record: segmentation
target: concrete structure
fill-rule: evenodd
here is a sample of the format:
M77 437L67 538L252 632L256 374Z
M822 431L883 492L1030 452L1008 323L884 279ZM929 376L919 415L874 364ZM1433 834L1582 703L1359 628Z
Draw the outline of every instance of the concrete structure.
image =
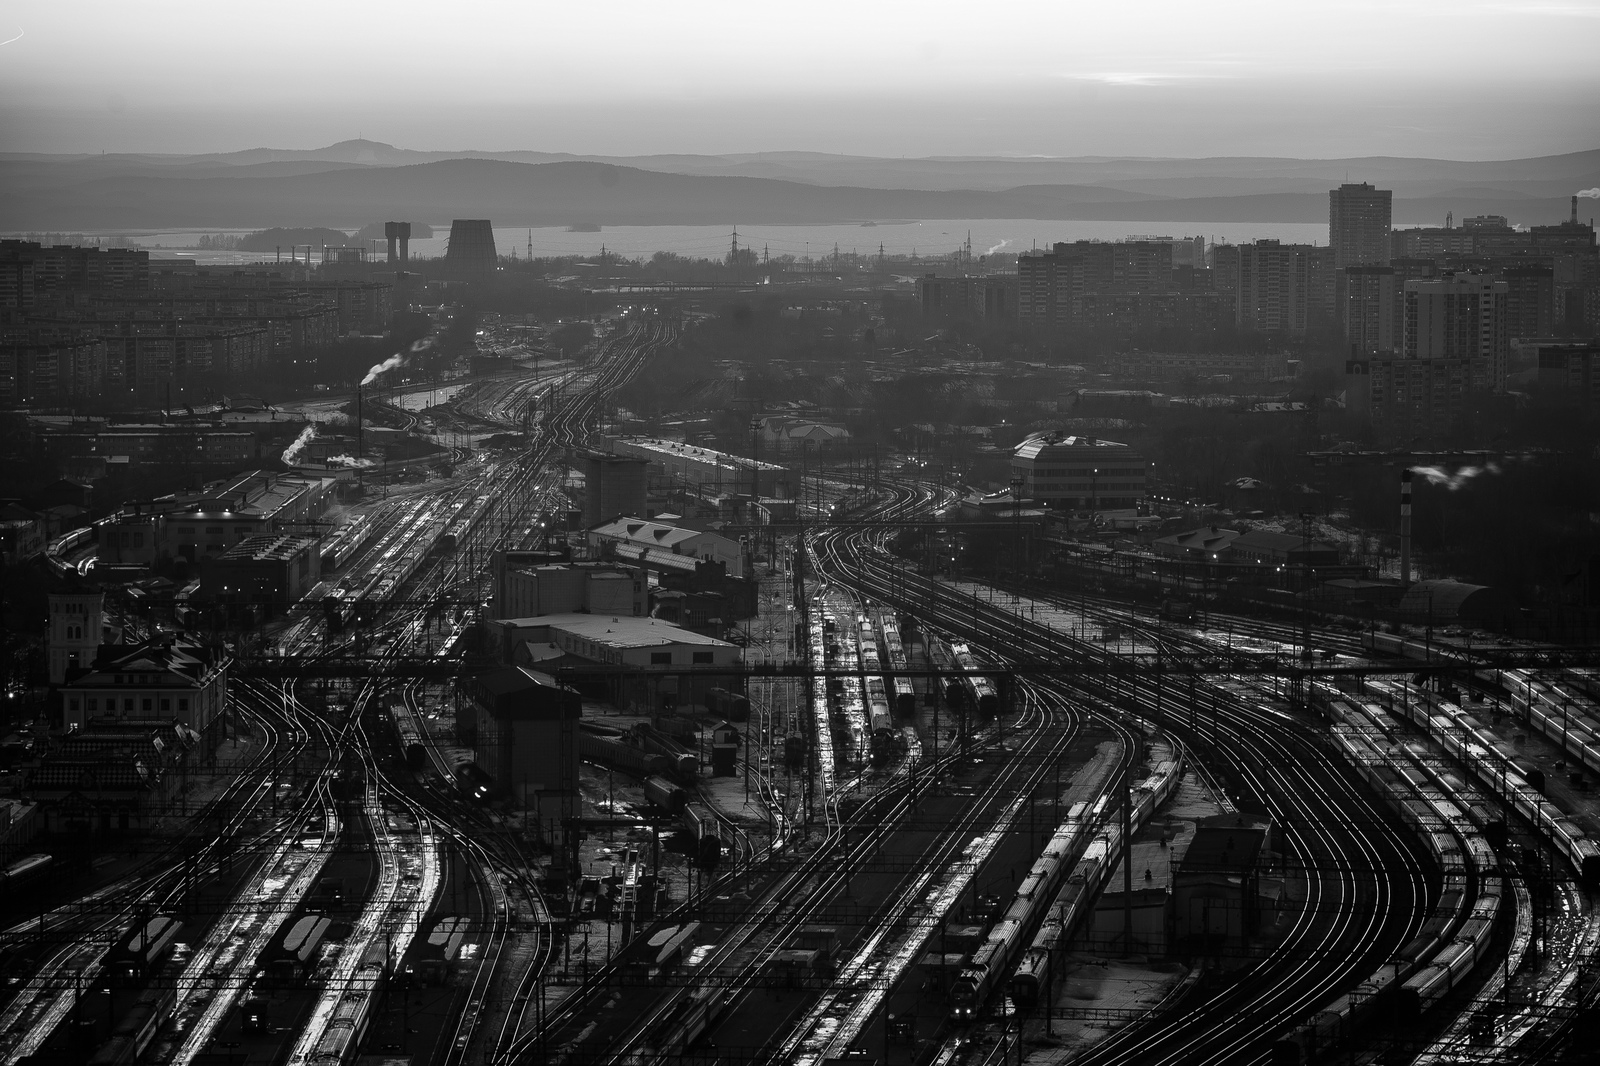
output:
M156 559L181 557L193 561L220 555L252 536L293 532L314 532L331 502L336 479L258 471L250 471L212 484L199 492L140 503L106 521L98 529L103 558L122 563L146 565Z
M207 565L196 598L202 601L254 605L280 610L296 603L320 581L320 537L308 534L279 533L253 536L239 542Z
M101 645L107 638L104 609L104 594L100 592L49 594L49 629L47 640L49 684L60 685L78 673L91 667Z
M753 481L751 469L759 465L762 490L781 497L786 491L783 481L787 473L782 466L731 453L670 440L642 437L606 438L602 448L615 455L647 459L651 465L651 474L668 482L667 488L687 490L701 496L749 492Z
M1480 390L1504 391L1509 360L1509 335L1507 329L1508 283L1491 276L1475 273L1454 273L1431 279L1406 281L1404 288L1403 329L1400 354L1409 360L1466 360L1470 368L1470 387Z
M455 273L473 276L482 276L493 272L498 261L491 221L486 219L455 219L452 223L446 255L446 263Z
M1525 350L1532 349L1537 368L1537 385L1545 398L1588 406L1600 404L1600 341L1543 341L1523 346Z
M182 641L154 641L138 645L105 645L91 671L62 686L63 729L68 732L83 728L92 719L105 718L127 723L176 723L204 738L209 750L215 747L228 697L228 658L219 648Z
M1237 325L1242 329L1299 336L1305 333L1314 290L1312 268L1318 251L1309 245L1285 245L1275 240L1263 240L1238 247Z
M924 317L932 319L948 317L999 320L1015 319L1018 314L1019 280L1016 275L999 275L940 277L934 274L926 274L918 281L918 295Z
M1515 622L1521 614L1516 602L1505 593L1495 588L1448 580L1421 580L1408 585L1400 598L1397 607L1400 616L1414 624L1435 625L1451 625L1464 622L1492 629L1501 629Z
M1333 251L1333 265L1336 270L1351 266L1388 263L1391 257L1392 190L1377 190L1372 185L1347 183L1329 191L1329 245Z
M738 646L655 619L583 614L569 614L491 621L489 627L490 640L499 646L502 662L513 663L529 646L540 651L540 659L553 669L563 665L604 670L574 679L583 690L623 708L646 711L661 706L663 697L671 696L676 704L703 703L706 689L726 686L730 676L716 670L742 666L743 652ZM558 654L553 658L544 653L551 650Z
M536 821L538 838L551 845L559 867L577 838L569 837L567 820L580 814L578 732L582 707L580 694L545 674L518 667L502 667L463 681L459 691L458 715L470 715L470 723L458 723L458 739L470 735L477 765Z
M1054 507L1094 511L1135 508L1145 499L1147 460L1140 454L1118 442L1052 432L1032 435L1014 450L1010 465L1013 479L1020 479L1023 498Z
M698 560L720 564L732 578L743 577L745 572L744 549L740 543L720 535L643 519L623 517L588 530L587 538L591 551L597 555L640 563L653 568L666 567L693 570L692 564L685 568L680 564Z
M411 222L385 222L385 236L387 243L387 259L391 267L409 263L409 242L411 235Z
M1244 824L1232 815L1200 824L1181 859L1174 864L1172 879L1172 947L1194 953L1215 954L1228 949L1239 950L1260 927L1260 862L1269 827Z
M1177 380L1186 375L1207 376L1226 375L1233 379L1244 381L1277 381L1289 377L1289 358L1286 352L1238 352L1180 353L1135 351L1116 355L1113 371L1123 377L1166 381ZM1087 396L1095 390L1081 390L1082 395Z
M518 618L552 614L586 613L632 617L648 615L649 579L644 568L627 568L595 563L565 563L528 566L508 565L501 570L495 604L495 613Z
M46 534L47 524L43 516L13 500L0 501L0 559L8 565L19 565L43 553L47 545Z
M1340 301L1340 320L1346 340L1354 356L1394 353L1397 349L1398 302L1398 290L1394 268L1386 265L1358 265L1344 268Z
M583 506L583 524L587 529L622 515L646 514L648 458L621 456L600 452L583 451L578 454L585 477L585 490Z
M1471 369L1467 359L1413 359L1390 357L1350 360L1346 364L1346 407L1352 413L1367 419L1382 438L1400 440L1443 433L1462 417L1471 383Z

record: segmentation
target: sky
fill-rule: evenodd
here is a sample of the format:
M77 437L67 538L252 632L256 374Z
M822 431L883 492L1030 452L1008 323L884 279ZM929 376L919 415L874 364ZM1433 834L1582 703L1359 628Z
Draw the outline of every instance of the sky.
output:
M1476 2L1472 0L1104 0L1098 3L816 0L790 5L649 0L418 3L413 0L285 0L268 6L165 0L12 0L0 14L0 151L227 151L253 147L308 148L359 136L417 149L519 149L616 154L805 150L877 155L1423 155L1478 160L1573 151L1600 145L1600 0Z

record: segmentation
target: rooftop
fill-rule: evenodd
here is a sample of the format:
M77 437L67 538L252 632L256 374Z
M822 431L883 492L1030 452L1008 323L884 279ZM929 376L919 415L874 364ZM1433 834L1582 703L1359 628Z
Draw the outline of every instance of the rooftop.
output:
M543 628L557 629L596 643L620 649L685 644L732 649L735 645L685 629L663 620L644 617L609 616L577 613L534 616L529 618L499 620L503 623L520 629Z
M1031 436L1023 441L1014 451L1015 458L1030 459L1092 455L1120 459L1134 459L1141 458L1127 444L1084 436L1069 435L1058 430Z

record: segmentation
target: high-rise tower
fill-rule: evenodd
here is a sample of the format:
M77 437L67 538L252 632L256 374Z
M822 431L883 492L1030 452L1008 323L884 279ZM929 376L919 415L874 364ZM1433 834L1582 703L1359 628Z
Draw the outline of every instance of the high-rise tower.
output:
M1330 192L1329 243L1333 250L1335 271L1353 265L1387 265L1391 260L1390 245L1392 214L1392 191L1375 189L1371 184L1344 184Z

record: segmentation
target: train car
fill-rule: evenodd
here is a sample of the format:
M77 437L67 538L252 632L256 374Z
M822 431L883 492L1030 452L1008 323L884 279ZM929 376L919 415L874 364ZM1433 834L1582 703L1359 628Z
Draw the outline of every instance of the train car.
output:
M971 673L979 668L969 647L962 642L951 646L951 654L956 668L966 672L961 680L971 707L976 710L981 719L994 718L1000 711L997 691L989 678Z
M657 807L675 814L682 811L687 801L687 794L681 786L661 776L651 776L644 783L644 794L646 801Z
M808 755L808 739L803 735L796 733L784 737L784 765L790 772L797 772L805 769Z
M1055 901L1031 944L1019 962L1009 986L1013 1001L1026 1010L1037 1004L1049 982L1052 962L1070 941L1075 929L1092 911L1096 900L1113 870L1120 839L1120 826L1112 825L1106 828L1104 837L1090 842L1084 849L1082 857L1065 880Z
M670 774L674 772L674 764L664 756L646 751L625 741L619 736L602 736L580 727L578 735L580 757L588 761L641 776Z
M646 725L639 725L633 734L643 751L663 757L670 764L667 772L685 781L693 780L699 772L699 757L697 753L686 749L682 744Z
M121 937L108 953L104 967L112 981L121 984L131 984L149 980L171 954L177 938L184 924L176 918L168 915L157 915L137 922Z
M324 575L333 573L343 568L348 562L371 542L378 530L370 515L358 515L336 529L324 540L321 551L320 568Z
M308 1061L315 1066L336 1066L353 1060L369 1025L375 1005L382 993L388 969L385 946L380 942L369 946L348 984L322 1034L315 1044Z
M720 864L725 844L722 835L722 826L707 806L697 801L687 801L683 809L681 820L693 844L691 855L696 863L705 868L712 868Z
M37 884L44 879L54 866L55 862L53 855L45 853L35 853L13 862L0 871L0 899L11 893L24 890Z
M140 992L132 1007L122 1014L108 1039L99 1047L88 1061L88 1066L125 1066L138 1062L153 1041L156 1035L172 1016L176 1000L176 983L163 982Z
M748 721L750 714L750 701L746 696L732 692L724 688L714 687L707 691L705 697L705 705L711 716L738 722Z
M401 699L390 704L391 718L396 729L401 752L411 770L420 772L426 769L430 761L428 748L421 733L421 728L411 708Z
M497 798L499 792L492 777L473 760L464 760L454 764L453 771L457 787L463 795L477 803L486 804Z
M447 916L436 920L425 937L420 937L413 950L416 958L415 971L418 981L425 986L438 987L447 984L450 973L460 958L462 947L474 925L473 919L465 917Z
M323 943L332 924L332 919L316 913L308 913L292 919L276 934L262 957L270 979L280 985L286 986L304 980L316 965Z

